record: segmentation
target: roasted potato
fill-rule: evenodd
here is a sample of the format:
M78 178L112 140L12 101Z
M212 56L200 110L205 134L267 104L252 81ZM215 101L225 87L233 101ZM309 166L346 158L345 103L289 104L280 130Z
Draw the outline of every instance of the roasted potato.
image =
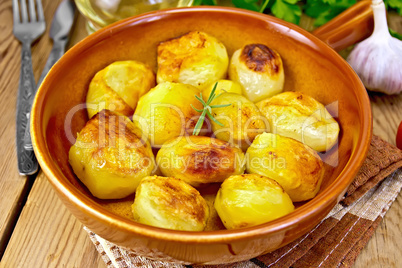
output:
M134 219L138 222L153 226L170 229L188 231L201 231L205 229L209 215L209 209L207 203L196 189L179 179L171 177L150 176L143 179L136 191L134 202L132 205L132 211Z
M277 182L267 177L256 174L246 174L242 175L235 175L230 177L223 182L216 196L214 206L220 218L227 229L235 229L253 226L274 220L287 214L294 210L294 206L289 196Z
M196 187L211 183L221 182L231 175L239 174L243 174L245 167L244 154L240 148L229 143L213 138L201 136L190 136L186 137L179 137L165 143L158 152L156 157L156 161L160 170L164 176L179 178L193 186Z
M139 98L155 86L155 75L149 66L140 62L130 60L132 61L118 61L113 63L96 73L90 84L86 99L88 116L90 118L103 109L108 109L129 117L133 114Z
M264 133L257 136L246 152L246 169L248 173L254 173L269 177L279 183L289 195L293 202L305 201L314 197L319 190L324 174L324 170L323 163L316 151L304 144L291 138L269 133Z
M69 151L69 162L74 171L77 176L95 197L102 199L120 199L134 193L141 179L150 175L155 167L155 162L153 153L150 145L146 138L138 128L126 117L107 110L102 110L88 121L82 130L78 133L76 141Z
M162 42L158 45L157 52L157 83L168 82L177 82L192 85L200 89L209 85L218 80L226 77L229 59L225 46L218 40L214 37L203 32L195 31L173 39Z
M340 129L338 124L323 105L310 96L299 92L284 92L277 95L256 103L261 112L268 120L270 124L271 132L284 136L290 137L306 144L315 150L320 152L329 150L336 144Z
M212 101L211 105L216 105L231 104L230 106L211 109L213 117L219 121L222 125L219 124L211 120L211 126L215 136L221 140L229 142L238 146L244 151L245 151L257 135L266 131L269 129L269 123L264 116L263 117L256 105L245 97L241 95L233 93L223 93L218 97Z
M243 91L243 95L247 97L250 101L256 102L279 93L283 90L285 75L282 60L280 56L276 51L261 44L249 44L240 49L236 50L233 54L230 62L228 71L230 79L241 84Z
M194 97L199 94L199 90L193 86L179 83L164 82L158 85L140 98L132 120L137 122L149 139L153 147L160 148L164 142L176 137L191 134L199 117L199 113L194 110L191 105L197 109L203 109L202 104Z

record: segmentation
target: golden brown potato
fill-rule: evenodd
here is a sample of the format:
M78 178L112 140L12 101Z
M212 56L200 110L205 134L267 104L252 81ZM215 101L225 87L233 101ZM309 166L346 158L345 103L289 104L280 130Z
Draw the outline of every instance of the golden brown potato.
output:
M340 128L338 124L323 105L310 96L299 92L284 92L277 95L257 103L257 105L261 112L268 120L270 124L271 132L284 136L293 138L306 144L318 152L327 151L335 145L337 141Z
M218 40L214 37L202 32L194 31L174 39L169 40L159 43L157 50L157 61L158 65L157 76L157 83L168 82L177 82L192 85L200 89L218 80L226 77L229 60L225 46Z
M143 179L137 189L132 209L134 219L138 222L149 225L169 229L189 231L201 231L205 229L209 215L209 209L206 202L198 191L183 181L179 179L171 177L150 176Z
M229 142L238 146L244 151L248 148L257 135L266 131L269 129L269 124L265 117L260 112L255 104L243 96L235 93L223 93L210 104L215 105L231 104L230 106L211 109L213 117L219 121L224 126L222 126L211 120L211 124L214 134L218 139Z
M179 178L195 187L210 183L221 182L231 175L240 174L244 173L245 167L244 154L240 148L223 141L209 137L197 136L189 136L187 137L179 137L165 143L159 151L156 157L156 161L160 170L164 176Z
M88 115L90 118L103 109L111 110L129 117L133 114L139 98L155 86L155 75L149 66L137 61L117 61L107 66L107 67L96 73L90 84L86 99Z
M255 138L254 142L248 149L246 153L246 168L248 173L254 173L269 177L279 183L289 195L293 202L304 201L313 198L319 190L324 174L324 170L323 163L316 151L304 144L291 138L269 133L263 133Z
M277 182L267 177L256 174L246 174L242 175L235 175L230 177L223 182L217 194L215 201L214 206L226 229L235 229L249 227L268 222L283 216L293 211L294 206L289 196Z
M191 106L192 105L197 109L203 109L202 104L194 97L199 94L199 90L193 86L179 83L164 82L158 85L140 98L132 121L138 122L142 130L148 137L153 147L160 148L164 142L178 136L188 135L192 133L193 129L199 118L199 113L194 110Z
M123 198L135 192L136 188L143 177L150 175L155 166L155 162L151 147L145 136L143 136L141 130L134 125L127 117L113 113L107 110L102 110L88 121L84 128L79 133L76 141L70 149L69 154L69 162L78 178L83 182L94 196L101 199L116 199Z
M261 44L249 44L238 50L233 53L229 66L229 78L232 80L240 83L243 90L243 95L247 97L250 101L256 102L279 93L282 92L284 84L284 70L282 60L280 56L276 51Z
M235 93L241 95L242 93L241 85L236 82L229 80L222 79L214 83L202 90L202 94L204 101L207 101L216 83L216 88L215 93L216 95L227 92L228 93Z

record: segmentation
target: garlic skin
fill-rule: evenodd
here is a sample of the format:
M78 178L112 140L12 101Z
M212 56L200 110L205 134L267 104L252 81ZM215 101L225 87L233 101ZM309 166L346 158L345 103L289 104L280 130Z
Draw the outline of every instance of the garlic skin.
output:
M372 5L374 16L374 30L371 36L358 44L352 51L348 57L347 60L358 75L367 89L374 91L385 93L389 95L398 94L402 91L402 41L398 40L390 35L387 24L385 5L382 0L373 0Z

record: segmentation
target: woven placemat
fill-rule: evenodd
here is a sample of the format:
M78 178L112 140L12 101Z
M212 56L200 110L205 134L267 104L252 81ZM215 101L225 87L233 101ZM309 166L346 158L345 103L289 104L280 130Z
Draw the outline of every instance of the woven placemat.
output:
M331 212L314 228L308 233L289 244L275 251L247 261L225 265L207 266L192 266L155 261L136 255L129 250L118 246L103 239L88 229L84 227L108 268L139 267L215 267L305 267L350 267L362 249L367 243L402 188L402 151L374 135L373 137L367 158L354 181L350 186L343 200L333 208Z

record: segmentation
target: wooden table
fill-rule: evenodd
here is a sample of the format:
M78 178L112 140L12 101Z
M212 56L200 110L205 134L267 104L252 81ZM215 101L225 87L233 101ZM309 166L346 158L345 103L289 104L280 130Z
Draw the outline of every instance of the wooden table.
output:
M15 145L15 110L20 68L20 53L21 45L14 37L12 31L12 3L8 0L0 0L0 126L0 163L0 256L2 255L0 267L106 267L89 238L81 223L76 220L58 199L43 173L39 172L37 176L27 177L18 175ZM402 216L402 196L399 195L377 230L355 263L355 267L402 267L402 248L399 243L402 238L402 225L400 220ZM394 145L397 127L402 118L402 95L392 96L370 93L374 118L374 133ZM59 1L43 0L47 27L46 33L32 48L34 73L36 80L38 80L52 46L51 40L47 38L51 20ZM75 25L71 43L74 44L86 36L83 17L79 16ZM394 14L389 14L390 26L402 34L402 18ZM304 23L304 28L312 27L307 19Z

